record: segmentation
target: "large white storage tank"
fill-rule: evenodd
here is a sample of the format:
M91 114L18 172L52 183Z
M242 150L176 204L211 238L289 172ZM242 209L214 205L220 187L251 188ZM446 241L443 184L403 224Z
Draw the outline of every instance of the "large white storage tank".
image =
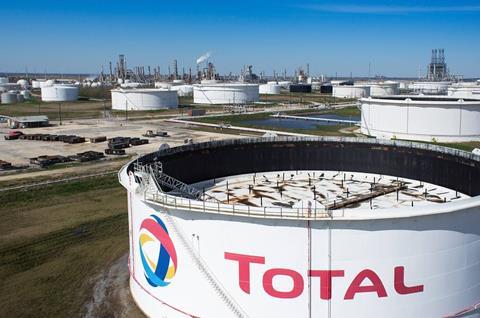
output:
M304 317L342 318L346 317L393 318L416 317L477 317L480 291L480 186L480 156L433 145L360 138L325 138L272 138L228 140L190 145L168 149L137 158L119 171L119 179L128 192L130 290L135 302L148 317L273 317L277 318ZM170 176L191 186L171 191L164 181ZM156 177L149 174L150 168L157 172Z
M408 85L409 89L415 92L426 94L435 95L446 95L447 93L448 88L451 84L451 82L413 82Z
M480 82L476 81L478 82L473 82L457 83L453 84L449 87L448 88L448 96L462 98L471 98L480 99Z
M111 90L112 102L112 109L117 110L156 110L174 108L178 108L178 99L176 90L160 89L115 89Z
M366 97L370 96L370 86L366 85L334 85L333 88L333 95L334 97L343 98L359 98Z
M177 91L177 95L180 97L194 96L193 95L193 85L184 84L182 85L175 85L170 87L170 91L171 90Z
M480 100L452 98L445 96L390 96L365 98L361 99L361 130L364 134L386 139L398 139L446 142L453 142L476 141L480 140Z
M259 84L235 83L223 83L203 84L194 85L193 98L194 103L201 104L245 104L259 101Z
M55 84L51 86L43 86L41 89L41 95L42 101L49 102L59 102L74 101L78 100L79 88L75 86Z
M273 95L280 94L281 88L281 86L275 82L274 83L260 84L259 87L259 93L262 94Z
M380 82L366 83L365 85L371 86L370 87L370 96L378 96L393 95L397 95L399 92L399 83L397 82L387 81L385 82Z

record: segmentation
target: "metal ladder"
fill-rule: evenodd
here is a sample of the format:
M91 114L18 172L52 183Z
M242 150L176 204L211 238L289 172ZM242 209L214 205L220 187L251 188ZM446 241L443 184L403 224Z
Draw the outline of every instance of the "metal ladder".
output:
M167 209L161 210L170 229L172 229L175 235L180 241L182 245L208 282L220 298L235 316L241 318L248 317L247 315L235 300L228 293L218 280L202 258L195 251L180 228L179 228ZM154 174L156 171L151 167L136 165L135 168L135 174L140 180L141 188L144 192L146 198L147 193L152 194L159 192L161 189Z
M202 258L195 251L182 232L183 231L179 228L167 209L162 211L166 221L169 226L173 231L180 241L182 245L187 251L189 255L206 279L207 281L221 299L235 316L241 318L248 317L241 307L225 289L218 280Z

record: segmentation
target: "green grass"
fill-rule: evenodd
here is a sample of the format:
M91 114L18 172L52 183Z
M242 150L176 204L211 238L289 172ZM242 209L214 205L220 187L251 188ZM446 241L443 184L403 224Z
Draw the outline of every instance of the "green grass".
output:
M94 282L92 278L103 269L128 251L128 223L125 191L118 183L117 176L109 176L21 191L8 191L0 194L0 273L0 296L1 312L8 313L8 317L81 317L84 304L90 299Z

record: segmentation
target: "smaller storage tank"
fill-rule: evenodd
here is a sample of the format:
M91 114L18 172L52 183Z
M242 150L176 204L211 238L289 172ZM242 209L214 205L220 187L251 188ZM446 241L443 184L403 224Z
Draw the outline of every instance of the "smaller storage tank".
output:
M359 98L366 97L370 96L370 86L364 85L334 85L333 88L333 95L334 97L343 98Z
M0 84L8 83L8 78L6 77L0 77Z
M10 92L6 92L1 94L1 104L13 104L17 103L17 94L15 93Z
M41 88L41 95L42 101L50 102L55 101L57 102L74 101L78 100L79 88L75 86L61 85L57 84L52 86L45 86Z
M20 94L22 93L17 93L19 94L16 94L17 102L19 103L23 103L25 100L24 95Z
M186 85L179 85L173 86L169 89L176 91L178 96L180 97L193 96L193 85L189 85L185 84Z
M451 84L451 82L414 82L408 85L409 89L419 93L435 95L446 95L448 88Z
M24 90L19 93L22 94L24 97L24 99L29 99L31 98L31 94L30 91L26 90Z
M271 95L280 94L280 92L281 86L275 82L274 83L270 83L264 84L259 85L259 93L262 94L266 94Z
M115 89L111 90L112 102L112 109L125 111L126 110L156 110L172 108L177 108L178 104L177 91L165 89Z
M290 84L289 87L289 91L293 93L311 93L312 91L312 85L310 84Z
M448 89L448 96L463 98L471 98L480 99L480 82L476 81L478 82L468 82L452 84Z
M194 103L203 104L245 104L259 101L259 84L237 83L214 83L208 84L202 81L202 84L194 85L194 90L193 94L194 98Z
M19 84L22 90L25 90L29 88L29 84L27 80L23 79L21 79L17 81L17 84Z

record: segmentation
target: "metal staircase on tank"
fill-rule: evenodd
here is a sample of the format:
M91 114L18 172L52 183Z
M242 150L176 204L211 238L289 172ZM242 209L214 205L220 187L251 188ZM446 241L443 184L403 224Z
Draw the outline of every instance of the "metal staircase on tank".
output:
M195 264L201 272L209 284L229 309L233 313L235 317L242 318L247 318L248 316L234 299L228 293L209 268L205 262L194 249L182 231L177 225L175 221L168 210L165 207L162 211L169 228L171 229ZM141 191L144 191L145 198L149 194L154 194L162 191L159 184L164 184L169 187L173 185L180 185L183 193L187 193L193 196L199 191L194 188L189 186L182 182L171 177L166 178L162 176L163 172L160 162L150 165L143 165L135 163L134 167L135 171L135 176L139 179ZM180 187L175 189L180 191Z

